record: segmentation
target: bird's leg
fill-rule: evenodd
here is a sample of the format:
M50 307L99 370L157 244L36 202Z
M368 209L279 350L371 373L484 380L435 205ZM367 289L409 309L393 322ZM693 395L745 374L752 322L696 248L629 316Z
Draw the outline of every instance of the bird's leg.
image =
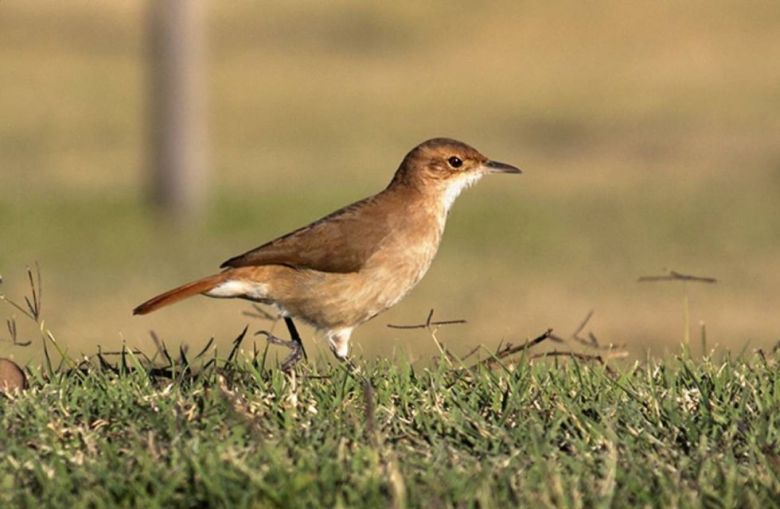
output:
M256 334L266 335L266 339L269 343L284 346L291 350L290 355L283 361L281 366L283 371L290 372L297 363L302 359L307 359L306 353L303 347L303 344L299 334L291 318L284 317L285 322L291 337L290 341L284 340L274 335L267 331L260 331Z
M289 332L292 341L298 344L299 347L304 359L308 361L308 357L304 348L301 338L293 321L291 317L285 315L284 320Z
M346 357L337 357L340 366L345 370L348 375L365 387L365 385L370 383L359 366L351 359Z
M330 349L336 358L344 368L347 374L362 386L366 400L367 409L371 408L370 414L373 415L374 401L374 387L371 381L364 375L359 366L357 366L349 356L349 340L353 328L339 329L329 331L326 335Z
M349 356L349 341L351 333L351 329L330 331L327 336L329 346L336 359L345 367L347 372L356 379L360 379L364 385L369 382L362 374L360 369L352 360Z
M288 372L303 358L302 348L300 343L295 341L290 341L282 339L272 334L268 331L258 331L256 334L265 336L268 343L283 346L290 349L291 351L290 355L283 361L281 366L283 371Z
M352 330L352 328L347 328L343 329L334 329L327 332L326 335L330 349L336 358L341 361L346 361L349 353L349 342Z

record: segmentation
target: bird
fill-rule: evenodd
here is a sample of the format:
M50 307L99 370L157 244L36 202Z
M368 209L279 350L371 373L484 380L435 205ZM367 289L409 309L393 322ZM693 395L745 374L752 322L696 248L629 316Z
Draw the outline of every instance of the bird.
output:
M236 298L275 306L287 325L292 341L286 341L263 331L270 342L287 345L293 351L281 366L287 372L306 354L293 318L313 326L325 339L336 358L344 362L348 358L350 339L355 328L398 303L423 278L438 251L450 209L460 193L488 174L518 174L522 171L514 166L492 160L465 143L449 138L432 138L418 145L406 154L386 188L374 195L348 205L309 224L229 259L220 265L221 271L193 281L156 296L137 306L133 311L133 315L143 315L195 295L202 295L214 298Z

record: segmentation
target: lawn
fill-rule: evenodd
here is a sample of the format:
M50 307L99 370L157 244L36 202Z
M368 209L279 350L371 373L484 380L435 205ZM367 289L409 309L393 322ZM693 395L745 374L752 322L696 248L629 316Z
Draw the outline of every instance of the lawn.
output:
M0 398L0 425L6 434L0 445L0 503L5 507L518 507L777 507L780 499L780 381L777 354L747 355L722 361L692 358L685 350L666 361L609 366L568 358L530 362L530 355L504 359L492 368L462 369L468 364L445 358L427 368L416 368L401 359L358 363L359 375L339 366L308 364L289 377L271 365L261 350L257 355L208 352L197 360L192 353L186 365L173 353L175 367L158 354L156 371L144 365L142 354L109 355L71 368L33 370L28 391Z
M18 296L25 288L24 266L39 262L44 273L46 320L71 354L92 353L99 345L150 348L149 329L173 344L202 342L214 335L223 348L245 323L242 304L195 299L143 318L131 317L130 309L153 294L216 270L221 261L385 187L405 152L426 138L444 135L463 139L496 159L522 167L523 176L485 179L459 199L451 214L440 251L428 275L403 303L355 332L357 353L372 360L402 352L416 363L437 351L424 335L387 330L386 323L416 323L433 307L439 317L469 321L447 335L447 342L462 355L478 344L493 348L502 340L518 341L548 327L569 331L592 309L594 333L608 342L625 343L634 359L673 352L684 335L682 300L689 295L691 332L706 324L711 344L727 349L770 348L780 337L780 177L779 112L780 13L772 1L671 3L498 2L453 8L449 2L370 4L353 0L264 5L250 2L210 2L207 16L210 179L210 204L200 223L170 228L150 210L144 196L148 148L146 12L142 2L0 2L0 66L5 72L0 99L0 272L5 279L1 292ZM718 278L716 286L637 285L637 277L671 270ZM8 350L0 353L40 363L40 349Z

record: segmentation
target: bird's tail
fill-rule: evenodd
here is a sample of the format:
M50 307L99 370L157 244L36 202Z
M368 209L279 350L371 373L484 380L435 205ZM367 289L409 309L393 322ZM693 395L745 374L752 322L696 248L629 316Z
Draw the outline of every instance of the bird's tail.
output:
M133 315L141 315L146 314L189 297L206 292L225 281L225 273L214 274L173 289L154 297L136 307L133 311Z

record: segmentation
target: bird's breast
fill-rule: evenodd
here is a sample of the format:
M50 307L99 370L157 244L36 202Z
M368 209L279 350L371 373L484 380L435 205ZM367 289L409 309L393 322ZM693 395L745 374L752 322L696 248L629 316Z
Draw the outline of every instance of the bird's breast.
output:
M412 215L404 221L399 221L397 226L386 236L361 271L367 281L379 283L384 287L388 308L399 300L420 281L429 268L438 250L443 230L443 222L434 214L420 214Z

